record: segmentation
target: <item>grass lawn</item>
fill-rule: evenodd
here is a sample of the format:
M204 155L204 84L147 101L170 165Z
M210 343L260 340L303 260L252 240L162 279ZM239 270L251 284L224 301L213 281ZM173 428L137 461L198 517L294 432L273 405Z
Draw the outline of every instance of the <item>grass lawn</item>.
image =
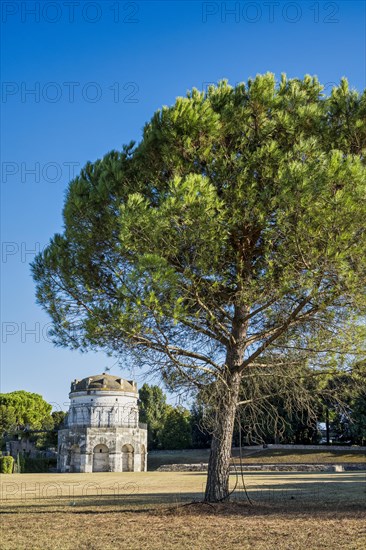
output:
M154 452L154 451L148 453L148 459L147 466L148 470L155 470L162 465L177 464L188 464L207 463L209 458L210 449L188 449L190 450L175 451L175 453L163 451Z
M275 449L258 447L258 450L248 450L243 446L242 456L244 464L262 464L285 463L353 463L365 463L366 470L366 456L365 451L354 449L343 451L329 449L319 450L307 450ZM173 464L207 463L209 458L209 449L195 450L186 450L179 452L171 453L162 451L156 452L152 452L148 454L148 470L156 470L159 466ZM233 461L238 462L239 450L233 449Z
M366 456L365 451L355 450L340 451L334 450L296 450L296 453L290 449L269 449L260 450L248 456L243 455L243 462L248 464L252 463L261 464L286 463L353 463L365 463L366 470ZM235 458L235 462L239 461ZM234 453L234 456L239 453Z
M277 550L362 549L366 547L366 472L328 473L291 473L277 472L259 473L251 472L245 475L245 484L253 505L247 502L241 479L232 474L233 501L227 504L210 506L198 502L202 497L206 476L200 473L149 472L145 473L57 474L1 475L2 516L1 531L3 549L47 549L51 550L98 549L198 549L233 549L269 550L273 548ZM197 504L187 505L195 499Z

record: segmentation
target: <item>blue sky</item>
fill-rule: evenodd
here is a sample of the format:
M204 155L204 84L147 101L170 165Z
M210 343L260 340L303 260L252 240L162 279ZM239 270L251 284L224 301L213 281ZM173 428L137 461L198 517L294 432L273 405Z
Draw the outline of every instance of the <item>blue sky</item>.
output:
M34 287L29 267L36 251L43 248L54 233L62 230L62 209L68 182L88 160L93 161L133 139L139 141L144 124L161 105L169 104L192 87L203 89L207 84L225 78L234 84L258 73L273 72L278 76L284 71L292 78L314 73L328 89L343 76L347 76L352 87L362 90L366 87L366 10L364 1L237 2L163 1L122 2L105 0L97 2L17 2L3 0L2 5L2 120L1 149L2 167L1 196L2 261L1 306L2 348L1 363L1 392L23 389L39 393L56 407L65 409L71 380L100 372L106 367L112 367L111 374L139 377L103 354L86 354L54 347L47 337L48 318L35 302Z

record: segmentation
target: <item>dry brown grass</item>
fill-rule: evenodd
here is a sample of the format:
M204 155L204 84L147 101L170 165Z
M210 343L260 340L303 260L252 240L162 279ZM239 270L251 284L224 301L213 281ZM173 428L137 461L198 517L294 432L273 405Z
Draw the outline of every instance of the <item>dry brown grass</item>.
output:
M364 549L366 545L365 515L361 513L318 513L315 517L304 514L264 513L257 509L250 513L247 508L234 515L203 511L199 515L194 513L176 514L137 513L118 511L105 513L98 511L85 513L73 512L61 512L43 515L32 513L7 517L4 523L3 549L23 549L27 548L56 550L95 549L177 549L231 549L235 547L242 549L268 550L273 548L290 550L341 549Z
M193 499L200 500L206 476L199 473L173 473L153 472L149 473L103 474L30 474L2 476L2 548L18 550L28 549L63 550L88 549L93 550L138 549L230 549L234 548L257 550L296 550L337 549L358 550L366 547L365 473L304 474L275 472L245 475L248 492L254 500L252 507L246 500L243 491L234 492L241 500L224 505L185 504ZM232 476L233 487L236 478Z

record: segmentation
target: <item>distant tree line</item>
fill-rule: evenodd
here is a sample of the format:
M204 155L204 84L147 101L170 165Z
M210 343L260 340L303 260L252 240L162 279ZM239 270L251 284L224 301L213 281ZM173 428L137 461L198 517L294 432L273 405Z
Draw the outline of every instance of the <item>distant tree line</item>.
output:
M249 387L248 380L243 380L247 385L248 403L240 408L237 414L233 437L233 446L261 444L311 444L328 443L366 445L366 406L365 365L359 365L353 372L337 377L307 377L306 373L296 380L285 380L280 377L271 377L266 388L258 387L265 383L260 378L252 382L253 387ZM180 407L173 407L166 402L166 396L159 386L144 384L140 391L140 420L148 424L148 445L150 450L161 449L208 448L211 442L210 417L206 400L198 394L194 400L190 410ZM256 400L256 392L262 396L264 388L268 394L266 400ZM295 384L304 386L303 393L295 392ZM325 429L319 430L319 423L324 423Z
M307 376L306 372L297 375L296 380L291 378L254 376L244 380L247 402L238 410L233 437L233 446L274 443L313 444L325 442L366 445L366 392L365 375L366 367L363 363L355 366L349 374L325 377ZM209 402L204 395L196 394L189 409L168 404L166 395L159 386L145 383L139 392L140 421L146 423L148 428L148 450L166 449L209 448L211 439ZM17 437L30 439L35 442L36 449L43 450L57 446L57 432L62 427L66 414L62 411L52 411L52 406L45 401L41 395L24 391L15 391L7 394L0 394L0 427L1 447L4 451L6 439ZM319 429L319 422L326 424L322 434ZM297 390L300 386L304 388L302 393ZM256 399L266 394L266 399Z
M166 396L160 387L155 385L149 385L145 383L139 391L140 407L140 421L146 423L148 428L148 446L149 450L158 449L183 449L192 447L192 420L190 411L180 406L174 407L166 403Z

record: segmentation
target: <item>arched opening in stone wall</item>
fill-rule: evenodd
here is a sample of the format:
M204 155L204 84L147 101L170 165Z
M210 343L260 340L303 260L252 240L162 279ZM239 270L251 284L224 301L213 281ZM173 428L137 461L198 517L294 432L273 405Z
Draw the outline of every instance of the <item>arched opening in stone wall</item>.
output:
M127 471L134 471L134 449L132 445L126 444L122 446L122 472Z
M80 472L80 449L79 445L75 444L71 446L70 453L70 472Z
M142 472L145 471L146 461L146 450L144 445L141 445L140 451L141 455L141 470Z
M94 447L93 452L93 472L105 472L109 471L109 450L107 446L103 444L99 444Z

